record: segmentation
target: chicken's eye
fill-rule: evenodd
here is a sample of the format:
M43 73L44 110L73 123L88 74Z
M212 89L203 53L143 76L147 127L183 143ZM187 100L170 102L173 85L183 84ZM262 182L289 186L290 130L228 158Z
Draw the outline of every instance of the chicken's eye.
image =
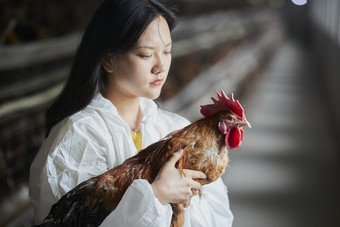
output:
M227 116L226 120L231 121L233 118L231 116Z

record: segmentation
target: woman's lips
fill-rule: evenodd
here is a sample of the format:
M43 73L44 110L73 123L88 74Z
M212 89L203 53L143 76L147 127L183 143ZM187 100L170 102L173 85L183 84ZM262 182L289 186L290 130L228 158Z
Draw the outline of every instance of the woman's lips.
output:
M155 86L159 86L162 85L163 81L163 79L158 79L154 81L151 83L151 84Z

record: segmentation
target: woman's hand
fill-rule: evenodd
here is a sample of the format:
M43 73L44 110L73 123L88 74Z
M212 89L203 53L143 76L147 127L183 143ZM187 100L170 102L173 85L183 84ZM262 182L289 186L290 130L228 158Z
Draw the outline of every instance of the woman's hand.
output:
M155 197L157 197L162 204L164 205L168 203L183 203L187 201L192 195L192 188L194 191L201 188L201 184L193 180L193 178L200 179L204 179L207 177L203 172L186 169L183 170L185 175L184 177L179 170L174 166L181 157L183 153L183 149L175 153L174 153L172 157L163 165L153 183L151 184Z

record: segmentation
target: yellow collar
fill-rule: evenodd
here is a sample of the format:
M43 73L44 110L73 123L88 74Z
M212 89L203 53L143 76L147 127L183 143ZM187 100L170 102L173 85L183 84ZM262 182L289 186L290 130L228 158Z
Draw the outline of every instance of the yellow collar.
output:
M131 135L134 143L138 152L142 150L142 133L140 132L136 132L132 130L130 130Z

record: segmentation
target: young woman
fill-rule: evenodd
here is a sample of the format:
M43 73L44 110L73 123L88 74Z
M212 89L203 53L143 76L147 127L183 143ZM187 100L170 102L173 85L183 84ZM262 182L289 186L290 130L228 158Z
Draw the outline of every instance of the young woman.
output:
M159 109L153 100L160 95L161 89L166 80L171 61L171 49L172 43L170 31L175 25L175 17L171 11L156 0L106 0L96 11L85 32L79 47L67 82L63 90L46 113L47 137L31 166L30 175L30 195L36 214L36 221L40 222L45 218L53 204L63 195L86 179L100 174L120 164L143 148L159 140L171 132L190 124L187 120L175 114ZM191 189L197 189L202 186L191 178L205 178L202 172L185 169L186 177L182 176L174 166L181 156L180 150L165 164L152 184L144 180L135 180L125 193L117 208L103 221L102 226L170 226L172 211L169 203L180 203L186 201L191 195ZM192 197L191 204L187 209L184 226L231 226L233 218L229 208L229 202L226 187L220 179L204 187L205 198L200 200L197 196Z

